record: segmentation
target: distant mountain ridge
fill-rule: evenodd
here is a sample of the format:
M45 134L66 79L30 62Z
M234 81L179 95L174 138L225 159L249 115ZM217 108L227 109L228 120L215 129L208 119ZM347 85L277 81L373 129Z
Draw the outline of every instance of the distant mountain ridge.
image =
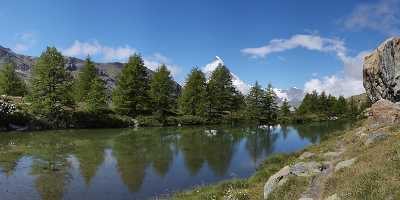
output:
M5 64L10 62L15 64L17 72L25 79L30 79L32 67L38 58L39 57L28 56L20 54L14 53L11 49L0 46L0 68ZM111 62L109 63L95 63L96 67L99 71L101 78L106 81L108 87L112 89L115 85L118 74L120 73L125 63L115 62ZM66 62L65 66L67 70L71 71L75 76L79 69L83 67L85 61L81 59L73 57L69 57L65 57ZM180 94L181 86L175 81L176 87L176 92ZM150 77L155 73L147 67L147 71Z

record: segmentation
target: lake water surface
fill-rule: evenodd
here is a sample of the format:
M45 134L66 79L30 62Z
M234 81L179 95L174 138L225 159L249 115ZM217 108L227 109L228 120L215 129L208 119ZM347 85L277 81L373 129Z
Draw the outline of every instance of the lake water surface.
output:
M277 126L271 129L259 129L251 126L229 127L152 128L80 130L48 131L25 133L0 133L0 199L5 200L43 199L48 200L71 199L147 199L177 191L189 189L197 185L208 184L232 178L243 178L251 176L262 161L273 153L294 152L302 149L311 144L319 143L328 134L351 127L349 123L336 121L323 123L295 126Z

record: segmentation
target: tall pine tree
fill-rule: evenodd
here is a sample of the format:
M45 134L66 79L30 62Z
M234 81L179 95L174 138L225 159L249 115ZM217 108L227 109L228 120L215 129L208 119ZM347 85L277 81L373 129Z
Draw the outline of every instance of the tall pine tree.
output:
M123 67L122 71L117 80L116 87L113 92L113 104L115 108L118 113L128 115L134 117L138 115L144 114L148 114L150 110L149 93L149 79L146 68L142 59L140 55L136 54L130 57L128 63Z
M169 71L163 63L156 71L152 78L150 85L150 96L153 102L154 114L159 118L162 123L164 123L168 115L175 112L176 104L176 98L175 91L174 82Z
M220 65L212 72L211 77L207 85L207 111L209 116L221 115L225 110L230 112L236 110L240 101L240 96L238 90L237 92L234 86L233 87L232 78L230 72L224 65Z
M270 84L269 83L263 98L263 122L269 125L272 125L276 123L277 121L278 113L277 96L273 89L272 85Z
M16 73L14 65L10 63L4 65L2 69L0 71L0 94L3 94L11 96L24 96L27 92L26 84L25 83Z
M206 100L206 80L205 76L203 72L197 68L194 68L188 76L184 87L181 95L179 98L179 108L182 113L187 115L201 116L205 114Z
M33 67L31 85L32 83L31 93L32 107L34 112L49 118L50 120L57 121L62 115L64 111L64 107L72 103L71 92L71 86L72 76L65 68L65 60L61 53L57 51L57 49L53 47L48 47L45 52L43 52Z
M280 110L280 114L282 118L289 118L290 116L290 110L291 106L289 104L288 100L285 98L279 110Z
M105 81L104 81L100 78L101 77L95 76L93 80L91 81L91 85L88 92L87 98L85 98L86 106L87 110L90 112L99 113L107 109L107 102L106 85Z
M255 85L251 87L251 88L248 94L245 99L247 107L246 112L248 117L253 120L259 120L262 116L263 105L264 101L263 100L265 93L265 92L258 83L257 80L255 84Z
M78 103L79 102L85 101L86 98L90 89L92 81L93 81L97 74L96 68L94 63L93 63L89 57L85 60L84 66L80 69L76 82L75 80L75 86L74 90L75 94L75 99Z

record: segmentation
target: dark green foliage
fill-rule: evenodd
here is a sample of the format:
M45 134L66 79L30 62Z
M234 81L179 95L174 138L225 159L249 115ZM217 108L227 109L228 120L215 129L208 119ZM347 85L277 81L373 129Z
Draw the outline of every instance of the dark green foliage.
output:
M279 115L280 113L279 117L281 121L286 122L290 121L291 113L290 108L292 107L289 104L287 99L285 98L279 110Z
M134 126L134 124L133 119L128 117L124 117L110 113L104 113L106 112L101 113L97 112L89 112L77 111L72 114L70 121L71 124L73 124L74 128L122 128Z
M169 71L165 65L161 65L156 71L151 81L150 86L150 96L153 102L152 106L154 110L154 113L163 124L165 121L167 116L175 113L176 105L176 99L174 83Z
M31 94L32 108L33 112L49 119L50 121L55 123L54 125L58 127L58 122L62 122L62 118L65 113L66 106L72 105L71 90L72 75L65 69L65 61L63 56L53 47L48 47L46 51L41 55L33 67L31 85L32 83Z
M264 95L263 100L263 104L262 115L263 117L262 122L267 124L271 125L276 123L278 118L278 110L279 108L277 104L277 97L275 92L274 92L271 84L269 84Z
M298 118L306 121L310 120L315 121L320 121L335 117L353 117L357 116L360 112L359 107L355 102L351 103L351 99L348 103L343 96L337 97L330 95L326 96L325 92L318 94L315 90L311 93L306 94L301 104L296 113Z
M129 58L129 60L122 70L122 71L117 80L116 87L113 92L113 102L116 111L120 114L128 115L133 117L137 116L141 114L149 113L150 108L149 93L149 80L146 68L142 59L140 55L136 54Z
M229 71L225 66L220 65L212 72L211 77L207 85L207 106L206 110L209 117L217 117L222 115L226 112L231 112L236 110L240 107L243 102L243 96L235 88L232 83L232 79L231 75Z
M247 106L246 108L246 112L249 119L253 120L257 120L261 118L263 108L265 92L258 83L257 81L253 87L252 86L249 93L246 97L245 101Z
M188 76L184 87L181 95L179 98L179 108L183 115L203 116L205 114L206 100L206 86L207 88L206 79L204 73L199 70L198 68L194 68Z
M85 62L84 66L80 69L77 79L75 82L74 93L75 91L75 98L76 102L80 102L85 101L88 96L89 91L93 80L97 75L95 64L91 61L89 57L88 57Z
M184 125L198 125L205 124L205 122L206 122L204 118L198 116L188 115L184 115L180 117L179 118L178 120L179 124Z
M88 111L91 112L99 112L103 111L107 109L107 101L106 86L105 81L103 81L100 77L96 77L91 81L91 85L86 98L86 106Z
M10 64L5 64L1 70L0 71L0 94L3 94L11 96L24 96L27 92L26 84L25 83L17 74L15 70L15 68L13 64L9 63Z

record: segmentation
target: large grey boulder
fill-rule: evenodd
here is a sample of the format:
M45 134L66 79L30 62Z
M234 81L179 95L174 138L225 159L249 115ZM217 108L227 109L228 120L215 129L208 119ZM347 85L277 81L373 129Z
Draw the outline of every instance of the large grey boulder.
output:
M284 184L290 177L295 176L308 177L320 174L322 171L326 170L328 166L325 165L321 163L313 161L309 162L300 162L295 164L291 166L286 166L283 168L278 172L270 177L264 186L264 199L267 199L271 192L278 187Z
M381 99L386 99L391 101L396 102L400 101L400 38L394 37L388 39L384 42L375 50L369 55L364 58L363 71L363 84L367 94L373 103Z

